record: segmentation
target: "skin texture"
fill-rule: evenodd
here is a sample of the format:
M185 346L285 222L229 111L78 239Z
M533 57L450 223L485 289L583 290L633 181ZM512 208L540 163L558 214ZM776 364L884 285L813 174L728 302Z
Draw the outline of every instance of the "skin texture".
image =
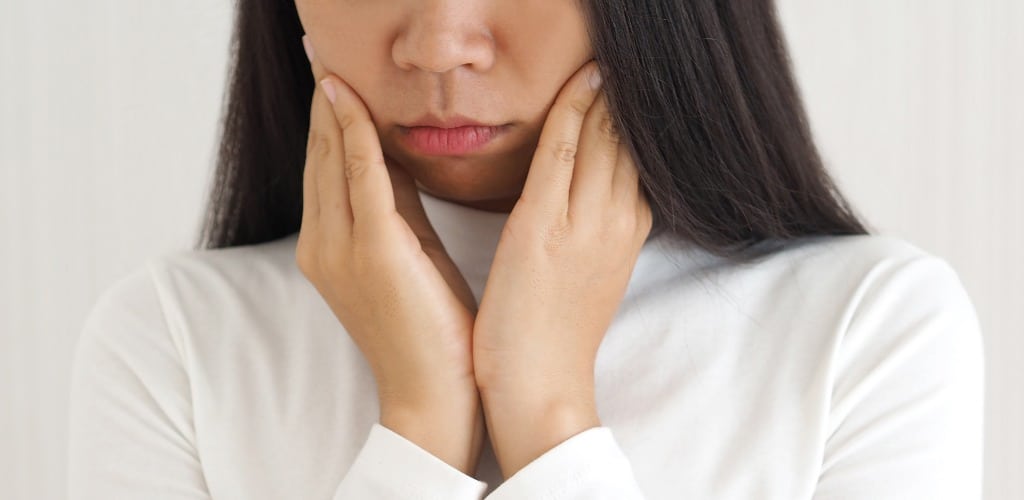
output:
M546 116L560 87L593 56L581 12L573 0L503 0L499 1L441 0L296 0L296 6L305 31L326 69L346 82L363 99L376 126L383 152L407 171L426 192L443 199L485 210L509 212L520 194ZM407 125L428 113L446 117L457 113L488 125L511 124L509 132L473 156L455 157L421 156L401 145L399 125Z
M495 13L514 12L519 23L537 13L545 23L553 10L573 6L567 2L450 2L416 0L407 2L298 3L305 23L318 8L328 17L349 15L348 22L366 33L360 49L348 52L334 43L356 43L352 32L335 41L342 27L326 28L318 42L311 31L306 41L318 87L314 92L304 180L304 211L295 259L370 362L379 388L382 423L465 473L474 473L484 437L489 435L504 477L508 477L552 447L582 431L600 425L594 400L593 371L597 350L625 292L637 257L651 229L651 211L639 188L637 168L609 118L606 97L588 82L597 65L561 58L511 28L494 23ZM531 49L538 60L563 61L539 66L566 76L554 84L552 105L543 108L538 138L525 143L530 153L523 183L518 182L518 151L511 139L494 153L446 163L407 163L391 157L386 143L391 100L374 87L374 75L392 75L401 82L434 81L477 84L518 96L523 91L488 73L529 58ZM501 202L501 193L516 191L479 308L425 215L417 193L417 182L471 200ZM493 107L510 116L530 116L529 99L515 101L501 95ZM488 30L497 34L488 45L448 45L440 41ZM366 67L367 75L346 62L345 53L394 55ZM526 83L540 77L537 68L524 66L528 71L503 70L504 78ZM486 103L495 98L467 90L465 102ZM399 94L392 99L420 112L424 101L406 100ZM441 74L422 69L431 61ZM370 95L362 95L357 82L364 82ZM375 95L384 109L374 114ZM333 70L346 70L355 84ZM535 85L536 93L548 88L546 83ZM501 107L502 102L516 103L515 109ZM365 15L365 24L352 20Z

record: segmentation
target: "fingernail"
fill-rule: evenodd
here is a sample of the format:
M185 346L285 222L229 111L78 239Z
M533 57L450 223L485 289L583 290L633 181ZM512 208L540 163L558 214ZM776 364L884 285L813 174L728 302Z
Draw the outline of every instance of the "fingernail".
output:
M330 102L334 105L336 98L336 93L335 89L333 85L329 80L330 79L325 78L320 82L327 97Z
M602 76L599 68L595 65L588 75L588 82L592 90L593 89L598 89L602 84Z
M310 42L309 43L308 35L302 35L302 41L307 57L312 65L314 54L314 50Z

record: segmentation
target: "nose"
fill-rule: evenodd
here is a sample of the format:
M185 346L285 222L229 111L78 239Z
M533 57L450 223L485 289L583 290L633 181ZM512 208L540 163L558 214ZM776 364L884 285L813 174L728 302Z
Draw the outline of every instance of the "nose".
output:
M494 42L488 24L487 17L483 10L486 3L461 0L415 0L417 7L403 29L399 32L392 49L392 56L397 66L403 70L420 69L427 72L444 73L462 66L468 66L475 71L486 71L494 62Z

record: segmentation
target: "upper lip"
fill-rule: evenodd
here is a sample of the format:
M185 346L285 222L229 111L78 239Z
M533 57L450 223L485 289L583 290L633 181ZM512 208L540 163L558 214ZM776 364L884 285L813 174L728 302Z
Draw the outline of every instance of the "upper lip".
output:
M495 127L499 125L492 125L483 123L458 114L442 118L435 115L429 114L421 117L414 122L404 125L407 127L425 127L448 128L454 128L468 126Z

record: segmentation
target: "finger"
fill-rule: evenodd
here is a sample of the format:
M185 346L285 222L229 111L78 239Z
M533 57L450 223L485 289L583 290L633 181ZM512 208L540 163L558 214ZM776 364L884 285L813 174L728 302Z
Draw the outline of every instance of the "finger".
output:
M598 68L595 62L589 62L579 69L561 90L544 125L528 174L521 197L526 198L539 207L546 213L566 214L568 210L568 199L580 134L586 114L594 102L597 91L588 84L588 76Z
M311 104L309 141L307 149L307 170L312 165L312 177L318 202L318 222L326 229L328 234L341 237L346 237L351 234L354 219L349 198L347 182L342 170L345 154L341 128L338 124L331 105L322 89L318 86L314 91ZM314 53L311 64L314 74L323 70ZM308 42L304 36L304 43Z
M587 113L581 134L579 149L571 183L569 198L569 215L594 213L594 208L606 206L612 197L614 179L618 168L617 163L619 159L619 136L608 110L607 98L604 93L599 93L595 103Z
M638 230L644 233L644 241L650 232L653 219L652 209L639 181L639 172L630 149L626 144L620 144L618 151L618 155L612 198L612 203L618 207L634 207Z
M611 198L613 201L624 202L632 201L641 195L639 180L639 170L627 144L621 143L618 148L617 157L612 184L612 193Z
M409 226L421 241L441 241L427 216L420 197L420 193L415 180L404 168L389 157L385 156L385 159L392 184L397 212L404 218Z
M343 159L339 168L331 168L330 176L337 175L339 169L346 186L353 230L357 223L364 221L367 228L386 227L377 223L373 219L387 213L396 211L392 185L388 173L379 139L368 111L359 96L339 78L328 73L316 55L308 35L303 37L305 47L311 58L311 67L320 92L325 93L329 90L322 82L327 79L334 97L331 107L342 138L342 149Z
M332 74L321 80L325 92L333 93L333 109L335 117L342 130L345 158L342 166L348 185L353 217L353 231L361 225L368 229L383 228L385 219L396 212L393 189L376 129L369 112L361 99L345 82Z

